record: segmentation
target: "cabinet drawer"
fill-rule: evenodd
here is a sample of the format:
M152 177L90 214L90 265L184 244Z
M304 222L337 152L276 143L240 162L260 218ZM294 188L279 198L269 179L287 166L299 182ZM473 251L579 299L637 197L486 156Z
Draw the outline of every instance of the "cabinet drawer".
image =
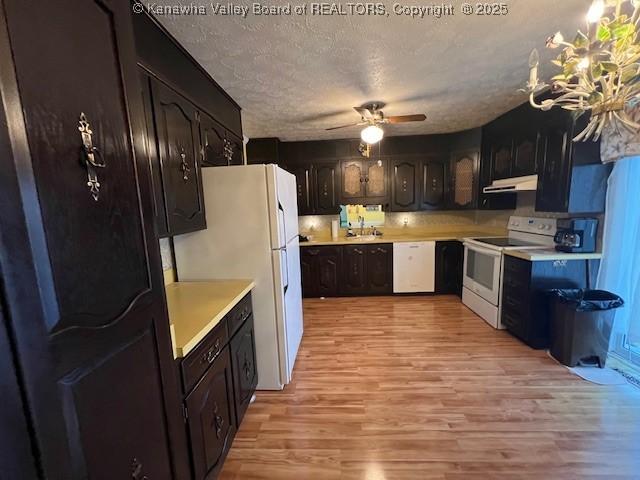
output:
M501 314L501 319L502 323L506 328L509 332L521 338L525 338L526 330L527 330L528 318L525 313L519 312L515 312L509 309L504 309L503 307Z
M252 306L251 295L249 292L226 316L228 324L229 337L232 337L234 333L251 314L252 312Z
M215 326L209 334L185 357L181 363L183 385L185 392L189 392L202 376L218 356L224 347L228 340L227 322L223 319L219 324Z
M505 288L503 292L502 304L504 308L517 311L528 312L529 310L529 306L528 297L521 294L518 295L514 290Z

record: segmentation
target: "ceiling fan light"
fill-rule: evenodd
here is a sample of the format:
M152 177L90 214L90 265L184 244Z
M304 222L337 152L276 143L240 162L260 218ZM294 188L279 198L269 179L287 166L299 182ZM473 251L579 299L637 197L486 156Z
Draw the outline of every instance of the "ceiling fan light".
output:
M384 134L383 129L376 125L369 125L361 131L361 139L368 144L374 144L378 142L383 138Z

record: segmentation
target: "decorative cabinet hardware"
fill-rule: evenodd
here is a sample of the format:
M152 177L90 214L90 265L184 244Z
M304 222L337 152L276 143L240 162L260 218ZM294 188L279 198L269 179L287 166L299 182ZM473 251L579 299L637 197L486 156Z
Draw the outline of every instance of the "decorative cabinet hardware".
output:
M233 156L233 144L227 138L223 138L223 149L222 153L223 157L229 165L231 163Z
M213 425L215 429L217 439L218 438L219 439L222 433L222 429L224 425L224 418L218 414L219 410L218 403L214 401L214 409L213 407L214 418Z
M186 154L184 150L185 149L181 147L181 151L180 155L181 159L180 169L183 174L183 181L186 181L185 182L189 180L189 174L191 170L186 160Z
M203 355L202 360L204 363L208 363L211 364L215 359L220 352L220 339L218 338L215 342L214 346L210 349Z
M79 118L78 129L81 134L83 158L83 162L87 170L87 185L94 201L98 201L101 186L98 177L96 169L106 167L106 163L98 148L93 145L92 132L90 125L84 112L82 112Z
M136 458L133 458L131 467L132 471L131 476L132 480L148 480L147 476L143 474L143 466L141 462Z
M245 377L247 381L250 380L251 376L251 362L248 356L246 351L243 366L243 370Z

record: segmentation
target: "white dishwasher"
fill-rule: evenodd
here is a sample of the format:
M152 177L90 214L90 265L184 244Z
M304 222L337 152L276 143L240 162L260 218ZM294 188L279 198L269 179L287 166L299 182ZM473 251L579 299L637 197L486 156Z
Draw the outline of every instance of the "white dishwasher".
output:
M393 248L393 289L394 293L407 293L434 292L435 288L435 241L425 241L423 242L408 242L394 243Z

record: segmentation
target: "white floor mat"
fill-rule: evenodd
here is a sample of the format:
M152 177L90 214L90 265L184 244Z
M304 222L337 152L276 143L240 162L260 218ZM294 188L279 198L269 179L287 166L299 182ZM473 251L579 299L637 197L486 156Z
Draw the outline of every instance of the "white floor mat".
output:
M576 367L567 367L572 373L592 383L603 385L620 385L628 383L625 377L615 370L606 367L602 369L595 367L586 367L578 366Z

